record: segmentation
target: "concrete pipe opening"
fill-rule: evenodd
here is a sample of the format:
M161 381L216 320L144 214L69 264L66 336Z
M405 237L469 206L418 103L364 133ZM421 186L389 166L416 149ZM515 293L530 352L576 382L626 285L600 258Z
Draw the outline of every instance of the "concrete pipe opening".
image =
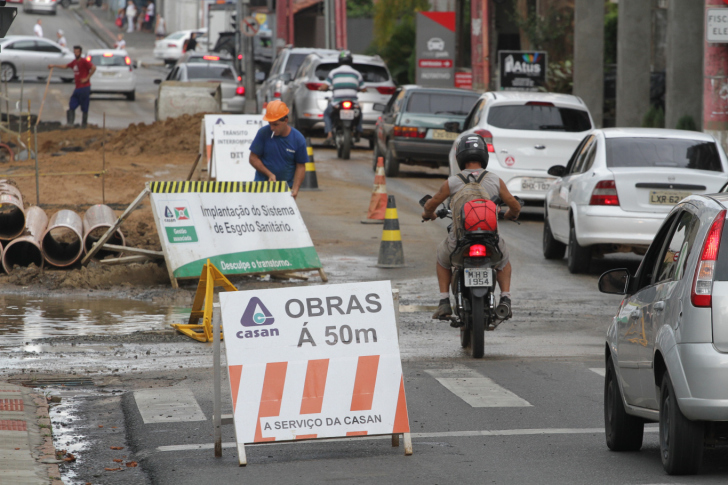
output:
M84 249L86 253L91 250L93 246L108 230L111 226L99 226L89 231L84 238ZM114 245L123 246L125 245L125 240L123 235L120 230L117 230L106 243ZM97 260L101 260L111 255L117 256L121 254L120 252L101 249L96 253L92 259Z
M5 197L1 188L0 191L0 239L10 240L22 234L25 228L26 218L25 213L22 207L22 202L13 196Z
M16 266L27 267L34 263L39 268L43 267L44 258L40 247L36 241L30 236L24 236L14 240L8 244L3 253L2 260L2 264L6 272L10 274Z
M81 256L83 252L82 240L81 235L69 227L62 226L58 226L48 230L45 235L42 241L42 249L46 259L51 265L62 267L71 265L77 261Z

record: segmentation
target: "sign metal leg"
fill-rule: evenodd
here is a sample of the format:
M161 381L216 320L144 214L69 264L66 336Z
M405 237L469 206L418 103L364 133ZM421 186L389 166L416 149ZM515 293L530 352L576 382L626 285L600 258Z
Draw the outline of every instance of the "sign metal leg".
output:
M405 456L409 456L413 454L412 442L410 433L405 433L403 434L404 438L404 446Z
M214 380L214 407L213 414L214 436L214 456L218 458L222 457L221 419L221 370L220 339L221 311L218 305L214 305L213 319L213 358Z
M392 447L399 447L400 445L400 435L398 434L392 434Z

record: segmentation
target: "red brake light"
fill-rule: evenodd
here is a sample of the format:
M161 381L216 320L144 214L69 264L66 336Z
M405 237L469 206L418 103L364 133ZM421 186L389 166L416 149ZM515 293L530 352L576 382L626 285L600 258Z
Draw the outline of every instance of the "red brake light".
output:
M342 104L342 108L345 109L351 109L352 107L352 102L350 101L343 101Z
M314 82L310 83L306 83L305 85L308 90L314 91L318 91L318 89L324 84L322 83L317 83Z
M103 57L108 57L106 58L113 57L113 54L111 53L105 53L104 52Z
M245 87L241 86L238 86L236 89L236 95L242 96L245 95Z
M710 307L712 303L712 288L715 266L720 246L722 233L725 220L726 211L724 209L715 219L705 240L702 251L700 260L697 267L691 294L691 301L694 306L699 307Z
M238 57L237 55L238 60L242 60L243 59L243 55L242 54L238 54Z
M237 76L237 81L240 82L242 81L242 76Z
M173 43L168 43L167 47L170 48L176 48L178 47L177 44Z
M487 256L487 251L485 246L483 245L477 244L475 245L471 245L469 249L469 257L483 257Z
M88 62L91 62L91 56L87 56L86 59Z
M276 98L280 98L281 94L280 92L274 92L273 96Z
M427 130L426 128L420 128L408 126L394 126L393 133L395 137L416 138L425 138Z
M391 95L395 93L396 87L392 87L382 86L380 87L376 87L376 89L380 94L385 95Z
M597 183L592 193L589 205L600 205L617 206L620 204L614 180L605 180Z
M527 101L526 106L546 106L553 107L554 105L553 103L549 102L541 102L531 101L533 102L528 102Z
M221 57L217 56L210 55L206 55L202 57L204 60L215 61L219 61Z
M480 130L475 130L475 133L483 137L486 143L488 150L488 152L493 153L495 152L493 144L493 137L491 132L487 130L479 129Z
M125 64L127 65L131 65L131 60L129 56L125 56Z

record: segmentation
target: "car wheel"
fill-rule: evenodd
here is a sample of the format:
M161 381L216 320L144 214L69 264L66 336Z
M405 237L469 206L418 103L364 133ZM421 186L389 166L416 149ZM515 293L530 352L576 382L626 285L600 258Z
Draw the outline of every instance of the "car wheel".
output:
M379 149L378 143L376 142L374 143L373 154L373 171L376 171L376 168L378 159L381 155Z
M669 375L666 372L662 380L661 391L659 431L660 453L663 466L666 472L671 475L685 475L698 473L703 457L705 427L703 422L687 420L679 408L675 394Z
M604 411L605 433L607 445L611 451L637 451L642 447L644 428L644 422L639 418L626 414L613 362L611 356L607 358L604 388Z
M399 167L400 163L398 159L395 158L392 152L391 148L387 148L384 159L385 175L389 177L395 177L399 175Z
M376 135L373 135L373 136L369 138L369 149L372 150L374 149L377 144L376 137Z
M591 260L591 247L584 247L579 244L576 238L574 223L571 220L569 236L569 242L567 248L567 265L570 272L574 274L581 273L586 273L589 271Z
M564 257L566 249L566 245L556 240L553 235L547 214L545 212L543 231L543 238L542 242L543 254L545 259L558 260L562 259Z
M67 78L61 77L61 81L65 83L70 83L74 81L74 78Z
M125 94L128 101L135 101L135 91L132 91Z
M15 78L16 74L16 70L13 64L4 62L0 66L0 80L4 81L10 81Z

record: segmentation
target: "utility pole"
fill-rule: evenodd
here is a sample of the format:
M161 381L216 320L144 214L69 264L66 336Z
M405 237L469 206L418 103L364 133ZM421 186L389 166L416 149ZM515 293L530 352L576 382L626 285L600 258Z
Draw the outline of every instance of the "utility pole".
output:
M238 4L241 10L241 14L240 21L238 22L240 34L242 41L241 51L243 54L243 58L245 77L244 76L245 90L245 105L244 112L247 114L258 114L255 79L255 67L253 49L255 41L253 36L247 35L241 35L244 28L248 33L251 28L245 25L250 14L249 5L249 0L239 0Z

